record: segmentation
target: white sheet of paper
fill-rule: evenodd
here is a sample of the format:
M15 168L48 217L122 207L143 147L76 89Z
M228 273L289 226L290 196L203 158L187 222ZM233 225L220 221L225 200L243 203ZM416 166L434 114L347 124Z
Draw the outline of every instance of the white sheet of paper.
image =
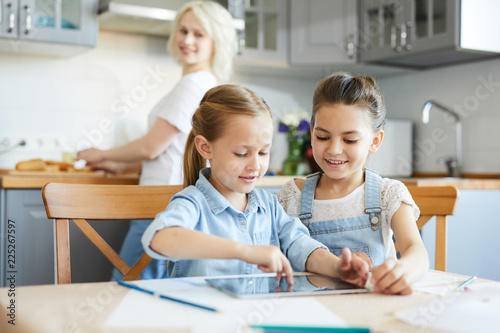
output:
M422 329L430 328L453 332L492 332L498 330L498 314L500 314L500 286L486 282L472 284L468 291L448 293L442 297L438 298L420 306L404 310L395 314L397 318Z
M177 280L145 280L133 282L146 289L156 291L167 295L218 309L217 313L212 312L158 298L134 290L130 290L105 323L106 327L168 328L183 327L189 327L193 333L210 332L244 332L250 324L328 326L346 326L345 322L311 297L304 297L272 298L249 300L235 299L210 287L205 286L203 282L194 280L192 284Z
M455 291L460 284L468 279L468 277L455 276L449 275L436 271L428 271L419 279L413 284L413 288L419 291L442 296Z

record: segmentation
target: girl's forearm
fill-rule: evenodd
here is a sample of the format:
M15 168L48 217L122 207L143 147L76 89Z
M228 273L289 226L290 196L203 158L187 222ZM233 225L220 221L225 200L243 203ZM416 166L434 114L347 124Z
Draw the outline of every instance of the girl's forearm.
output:
M143 138L139 138L128 143L122 146L107 150L103 151L104 159L105 160L120 162L140 162L146 160L150 160L155 157L147 148L144 142Z
M341 260L330 252L322 248L318 248L313 251L309 256L306 262L306 270L309 272L320 274L336 278L339 278L340 276L336 270L336 265Z
M159 253L168 257L187 260L194 259L236 259L245 260L248 250L248 245L198 231L186 229L181 227L170 227L157 231L150 244L151 249Z
M159 156L172 143L176 136L180 133L178 129L167 121L160 118L158 118L146 135L138 139L132 141L120 147L104 151L104 156L105 160L109 160L123 162L129 162L151 160Z
M407 249L401 253L401 257L399 260L399 262L408 268L407 273L409 277L412 282L416 280L422 276L429 268L429 261L427 252L424 246L419 244L414 244Z

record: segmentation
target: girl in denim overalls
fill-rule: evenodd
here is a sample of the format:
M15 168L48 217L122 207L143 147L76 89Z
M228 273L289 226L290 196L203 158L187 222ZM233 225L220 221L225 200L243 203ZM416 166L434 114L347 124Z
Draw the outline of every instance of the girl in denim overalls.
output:
M323 80L316 88L313 99L313 112L311 122L311 140L314 159L322 171L311 175L305 179L293 179L286 183L278 193L279 200L289 215L298 216L308 228L312 237L326 245L333 254L340 256L343 248L348 247L351 251L373 263L371 282L375 290L395 294L408 294L412 291L411 284L427 270L429 265L427 253L419 234L416 223L419 211L404 184L398 181L381 177L364 166L369 154L378 151L384 136L385 108L381 94L373 78L365 76L352 76L346 73L337 73ZM397 259L392 237L394 233L402 257Z

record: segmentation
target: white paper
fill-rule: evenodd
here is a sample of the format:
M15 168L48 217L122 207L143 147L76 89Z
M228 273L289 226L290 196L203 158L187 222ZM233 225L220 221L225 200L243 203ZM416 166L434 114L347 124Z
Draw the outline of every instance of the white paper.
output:
M457 288L460 284L469 279L469 277L458 276L436 271L428 271L418 280L413 284L413 288L418 291L429 293L442 296L448 293L456 291Z
M346 326L345 322L318 302L313 297L283 297L248 300L236 299L205 285L204 281L199 279L183 280L167 279L165 280L147 280L133 282L143 288L162 293L169 296L218 309L216 313L166 300L157 298L139 291L130 290L105 323L106 327L118 328L122 327L151 328L172 328L189 327L193 333L209 332L224 333L247 332L250 324L281 325L334 326Z
M498 332L498 319L500 312L500 285L489 282L472 283L468 290L463 292L451 292L445 295L420 306L404 310L395 314L397 318L419 328L423 331L428 328L460 333L465 332Z

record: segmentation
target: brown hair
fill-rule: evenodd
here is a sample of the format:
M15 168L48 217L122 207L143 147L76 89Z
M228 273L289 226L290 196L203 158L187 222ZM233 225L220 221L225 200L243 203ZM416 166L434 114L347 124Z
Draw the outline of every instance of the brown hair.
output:
M344 72L339 72L331 75L319 83L315 90L313 97L313 106L311 122L311 126L314 127L315 121L315 116L318 109L326 104L336 104L355 105L366 109L370 116L373 131L376 132L382 129L385 124L386 110L381 92L373 77L369 76L353 76Z
M188 136L185 149L183 165L184 177L184 187L195 184L198 178L200 170L207 166L207 162L200 154L196 148L195 143L195 136L201 135L211 142L223 136L226 128L232 117L240 115L260 116L266 114L272 117L271 112L266 102L255 93L247 88L237 85L228 84L217 86L209 90L202 99L198 108L192 116L192 129Z

